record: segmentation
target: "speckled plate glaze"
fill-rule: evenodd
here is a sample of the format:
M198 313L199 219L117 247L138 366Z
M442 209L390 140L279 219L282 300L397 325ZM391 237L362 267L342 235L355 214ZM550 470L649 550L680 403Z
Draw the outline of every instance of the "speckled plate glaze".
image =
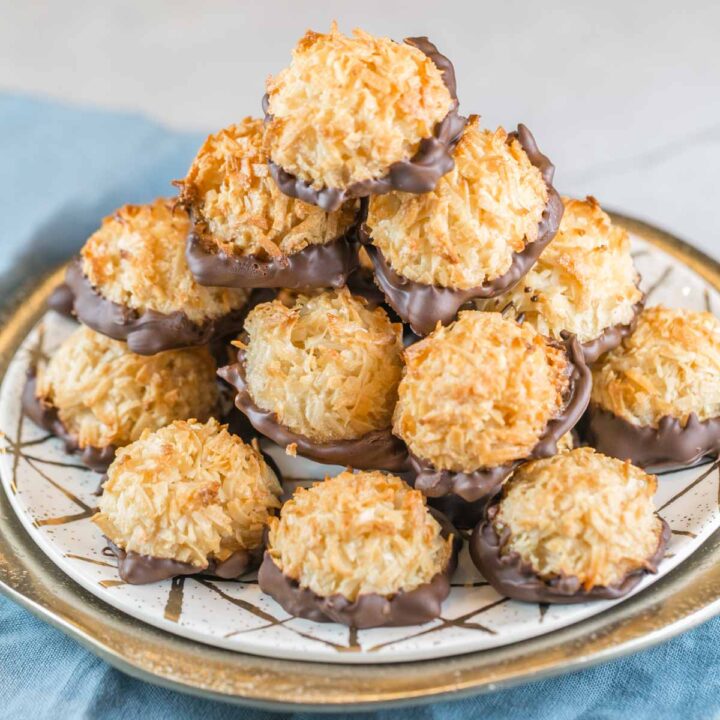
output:
M445 657L494 648L555 631L607 610L618 602L602 601L572 606L553 606L519 603L500 596L475 572L465 549L441 618L423 626L355 631L333 624L319 624L290 617L270 598L261 593L252 575L240 582L188 577L146 586L126 585L117 577L114 558L105 553L102 536L89 519L95 511L98 476L64 453L62 444L24 418L19 401L25 373L35 357L50 353L75 324L48 312L25 339L10 362L0 392L0 470L3 486L17 515L36 544L67 575L97 597L130 616L186 638L240 652L270 657L334 663L384 663ZM656 504L672 529L672 539L658 575L645 578L635 593L649 592L653 583L684 561L720 526L720 464L708 463L692 469L661 475ZM720 295L709 283L656 246L633 236L633 249L650 302L697 308L720 309ZM297 484L341 470L286 457L279 447L267 446L285 474L288 492Z

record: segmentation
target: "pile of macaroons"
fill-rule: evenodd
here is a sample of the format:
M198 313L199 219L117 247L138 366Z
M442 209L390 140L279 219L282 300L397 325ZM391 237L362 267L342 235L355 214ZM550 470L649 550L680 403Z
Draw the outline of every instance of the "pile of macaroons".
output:
M88 239L53 302L83 323L48 360L33 369L24 396L26 414L59 436L93 468L107 471L95 521L116 556L121 577L137 584L190 573L233 579L259 568L259 586L293 615L360 628L422 623L439 616L466 529L474 562L497 591L520 600L564 603L621 596L659 566L669 531L652 504L657 480L643 469L691 466L720 449L720 322L708 313L658 307L645 308L626 230L614 224L595 199L561 198L553 187L553 166L524 124L513 130L484 128L478 115L460 116L453 66L425 37L396 41L356 31L349 38L333 27L327 35L309 32L297 44L288 67L267 82L263 118L247 118L208 137L178 186L178 197L119 209ZM283 500L282 479L259 442L275 442L290 454L349 469Z

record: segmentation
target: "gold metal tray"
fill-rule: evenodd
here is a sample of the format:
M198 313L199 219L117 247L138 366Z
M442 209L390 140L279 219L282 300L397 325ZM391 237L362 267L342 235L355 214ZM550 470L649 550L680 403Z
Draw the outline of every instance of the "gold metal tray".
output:
M174 636L139 622L101 602L65 576L30 539L13 512L5 494L0 491L0 591L67 634L116 667L136 677L193 694L271 709L360 709L456 698L587 667L653 645L720 613L720 531L715 533L690 559L646 591L586 621L539 638L483 652L441 660L378 666L348 666L267 659L213 648ZM62 277L63 267L41 279L32 279L14 300L5 300L0 310L0 380L20 342L44 311L46 298ZM613 219L635 234L665 250L720 290L720 264L682 241L639 221L615 215Z

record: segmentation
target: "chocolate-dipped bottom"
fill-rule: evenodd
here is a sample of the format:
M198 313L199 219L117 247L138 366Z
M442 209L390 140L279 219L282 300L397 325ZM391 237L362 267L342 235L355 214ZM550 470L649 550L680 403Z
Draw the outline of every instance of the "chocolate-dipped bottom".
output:
M262 435L270 439L280 446L296 445L297 454L323 464L347 466L362 470L384 470L392 472L401 471L406 468L407 450L403 442L393 435L389 429L374 431L354 440L340 440L323 443L314 441L304 435L294 432L279 422L277 415L273 412L264 410L257 405L250 394L246 379L245 354L244 350L238 350L237 363L218 369L218 375L236 389L235 405L248 419L251 425Z
M272 161L268 162L270 172L279 189L286 195L320 207L327 212L336 211L348 199L387 193L394 190L418 194L432 191L440 178L454 167L452 151L467 121L459 115L455 75L452 63L426 37L406 38L404 42L417 48L429 58L441 72L443 80L453 100L453 105L446 117L435 126L433 136L422 140L413 158L393 163L384 177L356 182L343 189L325 187L317 190L310 183L291 174ZM262 103L266 120L272 119L268 112L268 100L266 94Z
M453 520L467 527L481 518L487 506L499 493L504 482L518 466L530 460L554 456L557 452L557 444L564 435L575 427L588 406L592 384L591 373L584 361L582 347L575 337L565 343L571 366L571 374L563 411L559 416L549 421L544 431L527 457L491 468L484 468L468 473L437 469L432 464L409 452L410 483L429 498L444 500L438 507L444 512L448 512Z
M95 472L105 473L115 457L116 446L110 445L100 448L89 446L81 448L76 435L70 433L60 419L57 408L36 396L37 379L35 369L31 368L28 372L21 398L22 409L26 416L36 424L59 438L64 442L66 451L71 454L78 454L82 463Z
M262 548L253 551L237 550L224 561L219 562L209 558L206 568L199 568L189 563L182 562L169 558L160 558L123 550L106 538L108 548L117 559L118 574L123 581L134 585L148 584L179 576L200 575L225 579L238 579L259 565Z
M459 534L448 521L435 511L431 511L441 525L443 537L453 536L453 550L446 567L429 581L409 591L401 590L390 596L373 593L360 594L353 602L339 593L324 597L318 595L308 588L301 587L297 581L285 575L266 550L258 575L258 582L261 590L271 596L291 615L318 622L334 622L358 629L381 627L416 625L431 621L440 615L442 603L449 595L451 578L457 566L457 558L462 542Z
M605 328L601 334L595 339L582 343L582 348L586 364L590 365L597 361L604 354L618 347L622 343L623 339L631 335L636 328L639 316L643 309L645 304L645 296L644 298L633 306L633 316L630 322L626 324L619 324Z
M595 403L591 403L583 423L584 427L584 439L588 444L604 454L623 460L629 460L635 465L642 468L651 468L658 471L693 466L707 456L716 455L720 452L720 417L700 421L695 413L690 414L684 426L678 418L668 415L660 419L657 427L637 425L601 407Z
M198 284L209 286L239 288L279 288L298 289L331 287L338 288L345 285L349 277L358 266L356 235L356 229L352 228L339 238L324 244L312 244L295 253L274 258L263 258L255 254L244 255L228 253L216 246L212 247L203 241L200 235L192 230L187 239L185 255L190 270Z
M586 591L576 576L560 575L547 579L540 577L529 563L525 562L517 552L503 552L510 539L510 530L506 527L499 538L493 524L500 504L493 504L488 511L487 517L474 531L469 542L470 555L477 568L497 592L513 599L529 602L564 604L580 603L596 599L617 599L629 593L641 580L645 573L656 573L663 557L670 537L670 528L662 518L662 528L656 551L646 560L642 567L627 573L622 579L613 585L592 587Z
M539 224L537 240L527 244L522 251L513 253L510 268L502 275L473 288L463 289L424 284L409 279L393 269L379 248L372 244L371 230L363 223L360 228L359 236L374 266L376 281L385 295L387 301L416 334L425 336L434 330L438 322L446 326L455 319L460 308L474 299L495 297L512 289L527 273L537 261L542 252L557 233L564 210L562 200L553 186L554 167L550 160L540 152L532 134L525 125L520 124L516 132L509 134L508 141L517 138L533 166L540 170L548 190L548 200Z
M47 302L48 308L53 310L66 317L74 319L73 309L74 299L74 295L67 283L63 282L54 289L50 295Z
M237 332L242 326L246 312L244 306L219 318L207 319L201 324L194 323L181 311L165 314L150 309L142 313L109 300L97 291L82 271L81 261L77 259L69 265L66 275L66 283L73 294L73 310L77 319L94 330L114 339L126 341L130 350L138 355L152 355L163 351L207 344L214 340Z

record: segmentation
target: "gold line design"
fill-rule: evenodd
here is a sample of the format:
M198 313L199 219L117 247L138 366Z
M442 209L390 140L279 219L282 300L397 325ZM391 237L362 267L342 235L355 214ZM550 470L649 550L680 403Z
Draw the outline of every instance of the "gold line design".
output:
M104 588L110 588L122 586L126 585L125 581L117 579L107 579L105 580L101 580L98 584Z
M673 266L668 265L658 279L647 289L645 300L649 300L652 295L666 282L673 272Z
M100 560L79 555L72 553L65 553L64 557L71 559L79 560L84 562L101 566L115 569L117 566L114 564L110 563Z
M164 610L164 618L169 621L177 623L182 615L184 596L185 576L179 576L171 579L171 585Z

